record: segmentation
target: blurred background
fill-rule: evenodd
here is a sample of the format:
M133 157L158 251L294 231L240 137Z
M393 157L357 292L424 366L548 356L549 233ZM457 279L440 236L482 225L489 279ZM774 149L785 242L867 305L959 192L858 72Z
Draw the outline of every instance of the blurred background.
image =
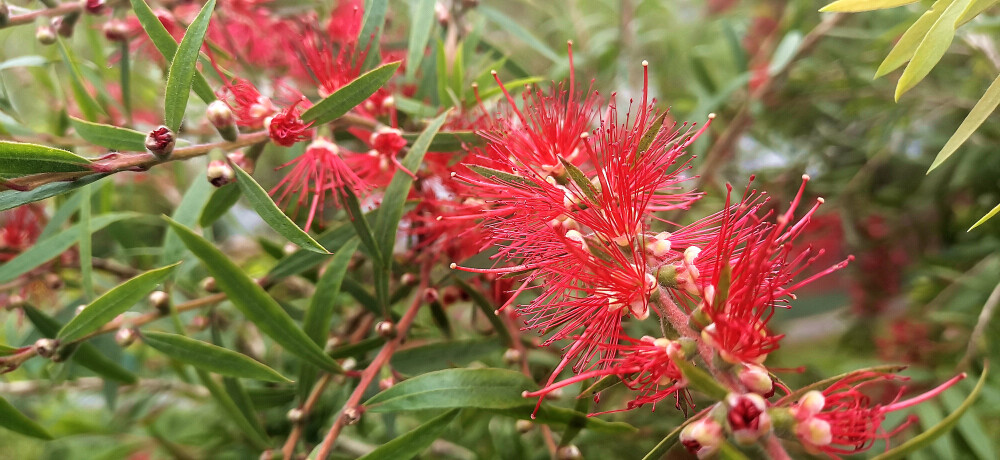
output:
M774 207L785 208L807 173L811 176L806 195L826 199L804 239L827 250L817 269L854 255L849 267L812 285L791 310L777 312L772 326L788 335L768 364L789 369L781 377L794 387L854 369L884 363L905 363L914 388L927 388L964 370L978 376L986 359L1000 364L1000 217L968 232L968 228L1000 201L1000 125L991 117L948 162L927 176L928 166L1000 70L997 34L1000 29L1000 7L991 9L958 31L954 43L928 77L896 102L892 97L900 70L873 81L874 73L894 43L931 2L881 11L844 15L818 12L824 1L731 0L441 0L439 20L460 10L461 39L470 44L459 72L448 72L462 89L475 80L485 89L494 65L505 82L562 80L570 73L565 42L572 39L577 83L591 81L604 97L616 91L620 106L642 95L642 60L649 61L650 93L675 121L703 123L711 112L717 114L709 132L694 144L693 180L709 194L692 212L673 217L684 223L720 208L728 182L741 191L754 175L752 187L770 193ZM1000 378L995 371L977 403L952 432L910 458L1000 458ZM640 458L681 419L669 404L651 412L645 408L606 417L642 427L640 434L612 436L586 431L575 441L588 458ZM511 420L467 423L465 431L448 435L455 444L483 445L482 450L446 449L441 458L530 458L545 453L538 432L518 436ZM64 417L63 431L85 433L73 443L45 445L0 430L0 458L94 458L91 444L102 445L100 425L108 424L107 433L121 431L104 412L93 421ZM66 123L44 107L32 107L24 88L59 87L51 73L40 68L13 75L4 66L2 109L22 114L20 120L0 119L6 133L19 122L36 128ZM172 180L152 174L153 189L120 199L136 202L157 196L141 206L148 212L168 212L180 199L190 175L200 181L203 164L175 165ZM905 438L937 423L958 406L975 382L965 382L939 399L917 407L920 421L903 433ZM35 54L58 60L57 51L37 45L29 28L0 31L4 58ZM409 10L432 1L391 1L384 45L405 51ZM74 42L86 74L113 73L113 48L91 47L82 37ZM176 435L192 443L212 444L205 429L191 426L183 403L169 412ZM162 76L154 63L136 73L136 97L155 100ZM43 414L49 419L84 408L96 414L104 401L98 392L90 400L68 399ZM145 246L130 229L111 227L117 241L132 241L129 257L141 256ZM266 3L281 13L296 14L315 5L287 0ZM105 458L122 458L128 448L101 450ZM418 94L413 98L438 105L439 94ZM231 218L218 232L243 233ZM281 161L268 159L260 183L274 184L265 171ZM443 27L436 25L431 40L448 40ZM6 319L7 336L15 336L15 319ZM246 249L250 255L264 253L251 241ZM253 393L267 407L267 393ZM121 207L108 196L107 209ZM886 428L903 422L889 417ZM23 397L45 390L28 388ZM218 414L202 414L212 424ZM132 181L120 187L142 187ZM464 103L472 99L460 90Z

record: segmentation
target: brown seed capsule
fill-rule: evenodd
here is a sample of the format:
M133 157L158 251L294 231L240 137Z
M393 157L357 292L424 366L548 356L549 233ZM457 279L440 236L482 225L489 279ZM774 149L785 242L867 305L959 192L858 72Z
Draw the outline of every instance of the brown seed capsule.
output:
M382 321L377 323L375 327L375 332L381 337L386 339L390 339L395 338L396 334L396 329L394 324L390 321Z
M36 38L40 44L45 45L50 45L56 43L56 33L54 28L50 25L40 25L36 30Z
M147 150L162 159L167 158L173 152L176 141L175 134L168 128L162 125L148 133L145 143Z
M130 346L135 340L137 335L136 331L132 328L128 327L123 327L118 330L115 335L115 340L118 345L124 348Z
M362 409L358 407L352 407L344 410L341 416L343 421L344 425L353 425L359 422L363 413Z
M43 338L36 341L33 347L36 353L40 356L46 358L52 357L56 350L59 344L57 340L47 338Z
M216 187L221 187L232 183L235 179L235 173L231 166L227 162L220 160L213 160L207 165L206 175L209 182Z
M574 445L570 444L570 445L563 446L558 449L556 456L558 460L579 460L583 459L582 453L578 447Z
M201 288L207 292L212 293L217 293L218 291L214 277L207 277L201 281Z
M158 290L152 292L149 296L149 300L151 305L158 311L162 314L168 314L170 310L170 299L168 294L163 291Z

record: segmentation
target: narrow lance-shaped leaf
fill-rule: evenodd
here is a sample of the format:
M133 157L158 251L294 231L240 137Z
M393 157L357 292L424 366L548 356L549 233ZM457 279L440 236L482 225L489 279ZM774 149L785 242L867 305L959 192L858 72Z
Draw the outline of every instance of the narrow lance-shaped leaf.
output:
M893 8L917 2L918 0L837 0L825 6L818 11L823 12L859 12Z
M913 56L900 78L897 84L894 97L897 101L906 92L922 80L940 60L950 46L955 36L955 25L960 15L968 6L971 0L954 0L944 11L931 27L915 51Z
M168 218L168 222L181 239L187 248L201 260L209 272L214 277L219 288L227 294L229 300L253 323L264 333L291 353L324 369L333 372L342 372L341 368L316 344L302 331L276 301L271 297L214 245L189 229Z
M76 341L99 329L120 314L125 312L134 305L140 301L158 285L166 279L178 264L148 271L133 278L112 289L88 305L76 316L60 330L57 339L66 342Z
M0 191L0 211L11 209L26 204L63 194L99 180L110 175L106 173L104 174L95 174L89 175L71 182L55 182L43 185L28 191L18 191L12 190Z
M509 183L529 186L534 187L539 187L535 183L522 176L506 172L483 166L470 164L465 166L485 178L490 179L494 179Z
M501 342L505 347L509 347L513 346L513 340L506 326L496 312L496 306L492 305L489 301L478 289L459 278L455 278L455 284L468 294L473 302L484 314L500 337Z
M1000 76L998 76L987 89L985 93L970 111L965 119L935 158L927 173L929 173L939 166L952 155L956 152L959 147L963 144L996 109L1000 103Z
M279 261L273 269L267 274L267 278L272 281L295 275L303 272L319 265L328 259L328 256L305 250L299 250ZM351 238L356 236L355 227L350 223L343 223L338 226L318 236L317 241L334 253ZM379 211L377 208L364 215L367 220L373 220Z
M19 411L5 399L0 396L0 427L25 435L46 440L53 439L52 435L35 422Z
M368 69L375 65L381 58L379 46L371 46L381 42L381 38L388 10L388 0L366 0L363 20L363 24L358 36L358 49L366 49L368 50L363 63L363 69Z
M78 107L85 118L92 120L96 119L98 113L103 113L103 111L87 90L83 83L83 78L78 67L71 50L66 45L64 40L60 38L58 40L60 52L66 64L69 71L72 90Z
M945 0L937 0L915 21L899 39L877 70L874 78L878 78L887 74L909 61L932 25L936 22L950 2Z
M671 358L679 369L691 388L700 392L713 399L721 401L725 398L728 392L713 377L703 370L694 366L692 363L682 357Z
M151 41L166 61L173 61L178 47L177 43L144 0L130 0L133 11ZM194 78L193 89L204 102L209 103L216 99L214 92L201 73L196 71Z
M988 367L984 369L977 384L973 390L960 406L943 420L932 428L885 452L873 458L873 460L888 460L902 458L907 458L908 455L928 445L940 436L949 432L959 421L966 412L972 407L979 395L986 381L988 374Z
M213 188L210 183L202 178L196 178L191 183L171 216L173 220L185 226L194 226L209 197L209 193ZM169 226L164 235L161 256L161 263L170 264L184 259L185 247L176 233Z
M512 35L516 37L528 45L553 62L561 62L559 55L517 22L506 15L495 9L480 4L475 10L482 14L496 24L505 29Z
M956 29L967 23L995 4L1000 0L972 0L974 1L970 4L959 18L956 24Z
M559 425L582 424L584 429L595 432L617 434L635 433L639 430L630 424L622 422L609 422L596 417L590 417L585 413L570 409L559 407L546 403L542 404L536 414L534 410L536 401L525 401L522 406L502 409L485 409L492 413L524 420L531 420L536 423L548 425Z
M696 417L690 417L674 429L666 436L650 451L644 456L642 460L656 460L662 458L673 446L679 439L679 436L682 430L689 424L696 420Z
M428 448L435 440L439 438L459 413L460 409L452 409L422 424L418 427L382 445L360 458L359 460L369 460L384 459L407 460L415 457Z
M570 162L559 156L560 163L561 162L570 178L592 203L596 203L598 191L582 171Z
M145 140L147 135L138 131L120 127L91 122L70 116L70 121L78 135L89 142L112 150L123 151L131 151L140 152L145 151Z
M273 229L290 241L302 248L319 253L328 254L329 252L299 227L281 211L268 195L266 191L247 173L235 163L230 162L237 178L236 183L253 208L264 221Z
M1000 212L1000 204L999 204L981 218L974 224L970 228L968 231L971 231L979 226L983 224Z
M159 332L142 332L142 339L145 344L178 361L192 365L203 370L222 375L266 381L277 382L289 382L291 381L269 367L242 354L211 344L186 337L181 335Z
M196 65L215 4L215 0L209 0L189 26L184 35L174 55L170 65L166 85L164 103L164 113L165 125L175 132L179 130L191 91L193 81L196 71Z
M254 423L247 419L244 414L233 400L218 383L214 380L208 372L196 368L196 372L201 382L220 406L229 417L246 435L253 445L259 449L267 449L269 445L266 435L258 430Z
M425 53L434 23L435 9L435 0L417 0L409 4L411 8L410 13L411 20L408 44L406 77L412 78L415 74Z
M486 141L474 131L439 131L434 138L428 148L428 151L437 152L442 152L461 151L463 146L474 145L483 145ZM404 133L402 137L412 145L419 135L419 133ZM430 114L433 116L436 112Z
M404 171L397 170L386 190L384 195L374 230L377 245L382 252L384 266L388 266L394 245L398 226L403 213L405 202L414 179ZM431 142L447 118L450 112L445 112L433 120L414 143L405 157L401 161L402 166L412 172L417 170L420 166Z
M8 282L52 259L65 251L78 241L80 234L80 224L77 224L45 240L37 242L19 255L0 266L0 283ZM111 223L138 216L134 213L110 213L97 216L91 219L90 226L92 232L96 232Z
M70 356L71 360L107 379L128 385L134 384L139 380L135 375L104 355L94 346L88 343L81 343ZM25 315L41 335L48 338L55 338L62 326L58 321L33 307L27 305L23 307Z
M65 150L40 145L7 141L0 141L0 178L8 179L32 174L58 172L75 172L88 171L90 161Z
M343 115L364 101L387 83L401 63L397 61L380 66L360 76L337 90L332 94L303 112L300 118L305 122L313 122L317 124L325 124Z
M230 184L214 190L204 207L198 220L198 225L204 228L209 227L226 213L230 209L235 205L241 195L240 188L234 184Z
M371 412L385 412L466 407L488 409L502 409L518 407L524 407L525 400L522 396L522 392L535 386L534 382L519 372L503 369L449 369L424 374L401 382L374 396L364 404Z

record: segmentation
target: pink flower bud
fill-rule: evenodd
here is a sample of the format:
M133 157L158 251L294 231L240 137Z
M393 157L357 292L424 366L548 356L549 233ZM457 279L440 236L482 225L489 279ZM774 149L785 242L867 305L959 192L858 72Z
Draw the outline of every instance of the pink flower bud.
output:
M128 327L123 327L118 330L115 335L115 340L118 345L124 348L130 346L135 340L137 335L135 329Z
M216 100L209 104L206 110L206 117L209 121L226 141L235 141L238 137L238 133L235 116L229 106L224 102L220 100Z
M231 166L226 162L222 160L212 160L209 164L206 171L208 181L215 187L221 187L229 184L235 180L235 173Z
M162 125L151 131L147 136L145 143L147 150L162 159L168 158L174 148L176 140L174 133L168 128Z
M111 42L123 42L127 41L129 32L127 24L123 21L118 19L109 19L103 26L102 30L106 39Z
M55 29L50 25L40 25L36 30L36 40L43 45L50 45L56 43L56 36Z
M740 381L748 390L763 396L766 398L774 394L774 387L773 382L767 370L761 366L750 364L745 364L738 372L738 377Z
M749 445L754 443L762 436L771 430L771 421L767 410L767 403L759 394L751 393L742 395L731 394L726 397L726 404L729 408L727 415L727 420L737 443L743 445Z
M59 342L56 340L47 338L43 338L36 341L33 347L36 353L40 356L44 358L48 358L52 357L59 345Z
M686 426L680 434L680 439L683 446L690 452L695 455L700 459L709 457L717 451L724 440L722 428L718 423L709 418L704 418Z
M85 0L84 8L88 13L97 15L102 13L105 10L106 4L105 0Z

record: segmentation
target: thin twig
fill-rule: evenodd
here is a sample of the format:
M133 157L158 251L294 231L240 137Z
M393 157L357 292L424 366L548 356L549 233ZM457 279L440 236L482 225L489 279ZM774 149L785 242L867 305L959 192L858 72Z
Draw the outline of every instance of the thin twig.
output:
M43 16L51 17L63 15L74 12L81 11L84 2L77 1L63 3L56 7L33 11L17 15L11 16L5 25L0 26L0 29L12 26L33 23L36 18Z

